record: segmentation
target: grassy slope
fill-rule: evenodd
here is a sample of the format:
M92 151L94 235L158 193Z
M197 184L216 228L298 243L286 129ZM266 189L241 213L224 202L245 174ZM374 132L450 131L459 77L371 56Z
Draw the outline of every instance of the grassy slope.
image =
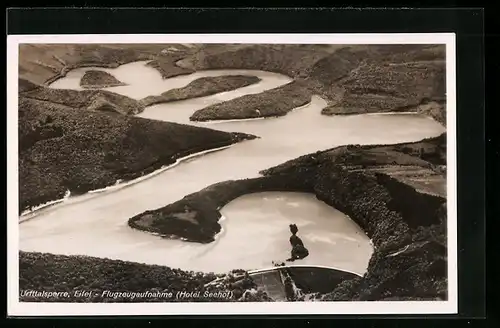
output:
M218 209L235 198L244 194L263 191L300 191L314 193L319 199L349 215L366 231L376 248L365 277L348 281L342 284L333 292L323 296L323 300L378 300L388 297L410 297L418 299L446 298L446 198L433 192L432 186L418 190L408 185L408 179L427 178L430 174L436 177L435 183L444 184L442 168L446 151L444 136L420 142L390 146L345 146L304 156L265 171L262 178L222 182L199 191L163 208L142 213L130 219L129 224L133 227L166 235L174 235L194 241L210 242L221 227L217 222L221 215ZM188 213L196 222L189 222L182 219ZM400 251L400 255L388 256Z
M323 113L324 115L410 110L430 115L445 125L445 61L445 47L440 45L357 45L351 46L329 45L234 45L230 48L218 45L208 45L201 48L195 55L180 61L182 66L194 69L211 69L226 68L261 69L286 74L298 80L305 80L309 89L325 98L330 103ZM430 110L418 106L430 102L437 102L436 107ZM255 107L261 105L255 102Z
M193 81L184 87L166 91L158 96L149 96L141 100L141 103L145 106L149 106L155 104L182 100L207 96L240 88L260 82L260 78L254 76L234 75L225 75L227 76L207 77L203 77Z

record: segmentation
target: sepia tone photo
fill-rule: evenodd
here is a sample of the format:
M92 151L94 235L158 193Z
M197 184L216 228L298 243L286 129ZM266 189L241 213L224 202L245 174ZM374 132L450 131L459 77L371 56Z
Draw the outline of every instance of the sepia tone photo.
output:
M447 49L444 43L409 44L211 43L72 43L69 37L65 43L18 43L17 108L10 108L18 116L18 301L24 303L302 302L308 303L380 301L449 301L448 228L447 189Z

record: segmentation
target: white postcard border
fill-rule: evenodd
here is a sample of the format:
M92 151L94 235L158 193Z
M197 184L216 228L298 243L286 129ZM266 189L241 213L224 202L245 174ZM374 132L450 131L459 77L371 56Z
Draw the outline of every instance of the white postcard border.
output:
M8 35L7 40L7 155L7 239L8 301L7 314L11 316L112 315L173 315L248 314L434 314L457 313L458 309L457 227L456 162L456 64L455 33L389 33L387 34L174 34L70 35ZM82 303L31 303L19 301L19 274L18 172L18 49L20 43L255 43L302 44L446 44L447 118L447 205L448 215L447 225L448 257L448 301L344 302L240 302L220 303L216 302L198 303Z

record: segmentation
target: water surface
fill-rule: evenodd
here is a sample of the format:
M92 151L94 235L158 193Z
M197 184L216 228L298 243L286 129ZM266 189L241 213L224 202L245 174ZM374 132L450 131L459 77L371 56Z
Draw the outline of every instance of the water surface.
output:
M231 258L239 263L247 261L257 268L272 267L272 261L280 262L290 257L291 253L289 224L295 223L299 228L298 234L309 251L309 256L303 259L294 261L293 264L302 265L318 265L322 263L341 268L345 270L363 274L372 252L372 245L367 242L367 237L360 227L347 216L318 199L313 194L288 192L264 192L242 196L223 207L221 211L226 219L222 221L223 232L210 251L222 254L224 251L232 248L248 250ZM218 261L224 263L227 261L223 258ZM232 264L228 261L227 266Z
M263 80L259 83L236 90L205 97L151 106L138 116L147 118L203 126L224 131L243 132L258 135L259 139L239 143L226 149L190 159L149 179L113 191L70 198L57 205L40 211L35 217L20 224L20 250L73 255L86 255L177 267L190 270L224 272L235 268L256 269L289 256L288 227L289 222L296 223L311 254L303 264L329 266L361 273L365 271L372 252L370 241L351 220L339 212L307 194L280 193L248 195L233 201L222 209L225 219L222 223L224 230L214 243L206 245L162 238L128 227L127 219L144 211L162 207L212 184L226 180L257 177L259 171L308 153L348 144L386 144L415 141L441 134L445 128L432 119L418 115L377 115L325 116L320 113L327 103L320 96L314 96L310 104L300 107L283 117L255 120L197 123L189 121L189 117L198 109L247 94L260 92L291 82L290 78L279 74L248 70L218 70L204 71L169 79L162 79L160 73L141 62L135 62L115 69L85 68L75 70L52 84L53 88L80 89L79 80L87 69L99 69L109 72L127 85L106 89L137 99L158 94L173 88L179 88L200 77L234 74L257 75Z

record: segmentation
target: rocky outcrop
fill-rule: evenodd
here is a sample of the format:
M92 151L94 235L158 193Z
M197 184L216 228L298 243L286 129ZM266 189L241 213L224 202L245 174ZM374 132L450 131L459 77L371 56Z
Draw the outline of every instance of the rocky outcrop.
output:
M260 82L260 78L254 76L236 75L224 75L226 76L206 77L199 78L193 81L184 87L170 90L167 91L158 96L149 96L141 100L141 103L145 106L150 106L156 104L184 100L194 98L207 96L219 93L234 90Z
M305 84L299 81L295 81L283 86L268 90L258 94L250 94L203 108L195 112L190 118L192 121L201 121L254 118L283 116L295 108L305 105L311 101L311 93Z
M96 70L87 70L84 74L80 81L80 85L84 88L93 89L97 89L127 85L120 81L108 72Z

